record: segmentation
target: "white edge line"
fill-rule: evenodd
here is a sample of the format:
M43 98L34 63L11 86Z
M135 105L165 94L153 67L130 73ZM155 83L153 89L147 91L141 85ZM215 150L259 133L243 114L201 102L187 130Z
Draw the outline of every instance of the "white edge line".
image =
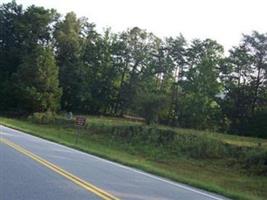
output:
M112 161L107 160L103 158L87 153L71 148L67 146L50 141L36 136L34 135L28 134L24 132L14 129L1 125L0 124L0 128L1 126L3 127L11 130L18 133L23 134L29 137L33 137L39 140L59 146L63 148L65 148L71 151L73 151L77 153L81 153L89 157L94 158L103 162L105 162L114 165L118 167L132 171L146 176L163 182L170 184L189 191L194 192L213 199L218 200L227 200L224 198L222 198L214 196L205 192L200 191L200 189L195 189L192 187L188 186L178 183L172 182L172 181L161 178L155 175L149 174L149 173L138 170L131 167L126 166Z

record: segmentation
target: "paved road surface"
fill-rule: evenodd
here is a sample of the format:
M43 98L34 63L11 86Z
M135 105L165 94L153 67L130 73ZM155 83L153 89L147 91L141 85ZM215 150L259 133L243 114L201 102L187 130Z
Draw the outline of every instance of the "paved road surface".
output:
M0 125L0 137L15 144L49 162L93 185L122 200L225 200L226 198L184 185L175 183L146 173L87 154L23 133ZM83 188L56 172L39 163L35 160L4 143L0 141L0 200L87 200L104 199L97 195Z

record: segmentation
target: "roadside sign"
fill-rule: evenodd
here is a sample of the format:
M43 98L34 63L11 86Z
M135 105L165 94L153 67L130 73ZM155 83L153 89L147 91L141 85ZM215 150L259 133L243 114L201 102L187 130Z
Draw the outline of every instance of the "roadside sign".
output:
M72 112L68 112L67 114L66 112L66 119L68 120L72 120L73 115Z
M75 122L76 126L83 127L81 126L85 126L86 122L86 118L82 116L77 116Z
M78 142L78 139L80 134L79 133L79 129L84 126L85 126L86 122L86 117L81 116L77 116L75 120L75 124L77 127L76 131L76 135L75 144L79 143Z

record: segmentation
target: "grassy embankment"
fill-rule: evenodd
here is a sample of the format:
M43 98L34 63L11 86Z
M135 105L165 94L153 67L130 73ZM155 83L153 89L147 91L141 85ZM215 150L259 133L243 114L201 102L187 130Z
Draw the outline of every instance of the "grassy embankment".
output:
M68 121L60 116L55 122L47 124L37 124L25 119L12 119L0 117L0 124L15 128L43 138L53 141L87 152L134 167L177 181L185 183L214 192L219 193L234 199L243 200L262 200L267 199L267 140L254 138L249 138L216 133L182 129L177 129L160 126L146 126L140 123L119 119L103 117L88 117L88 122L85 128L80 130L81 136L75 145L75 127L72 121Z

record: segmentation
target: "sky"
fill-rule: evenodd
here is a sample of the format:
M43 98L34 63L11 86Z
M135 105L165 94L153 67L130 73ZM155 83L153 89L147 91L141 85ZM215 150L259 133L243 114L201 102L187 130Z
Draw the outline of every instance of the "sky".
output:
M17 3L22 4L26 7L33 4L50 8L54 8L62 14L73 11L80 17L84 16L97 25L98 31L102 31L104 28L111 27L114 32L120 32L132 27L137 26L150 32L162 38L171 36L174 37L182 33L187 40L191 40L197 38L203 39L208 38L214 39L224 46L226 51L239 43L243 33L248 35L254 30L264 33L267 32L267 0L17 0ZM9 0L0 0L1 3L11 2Z

